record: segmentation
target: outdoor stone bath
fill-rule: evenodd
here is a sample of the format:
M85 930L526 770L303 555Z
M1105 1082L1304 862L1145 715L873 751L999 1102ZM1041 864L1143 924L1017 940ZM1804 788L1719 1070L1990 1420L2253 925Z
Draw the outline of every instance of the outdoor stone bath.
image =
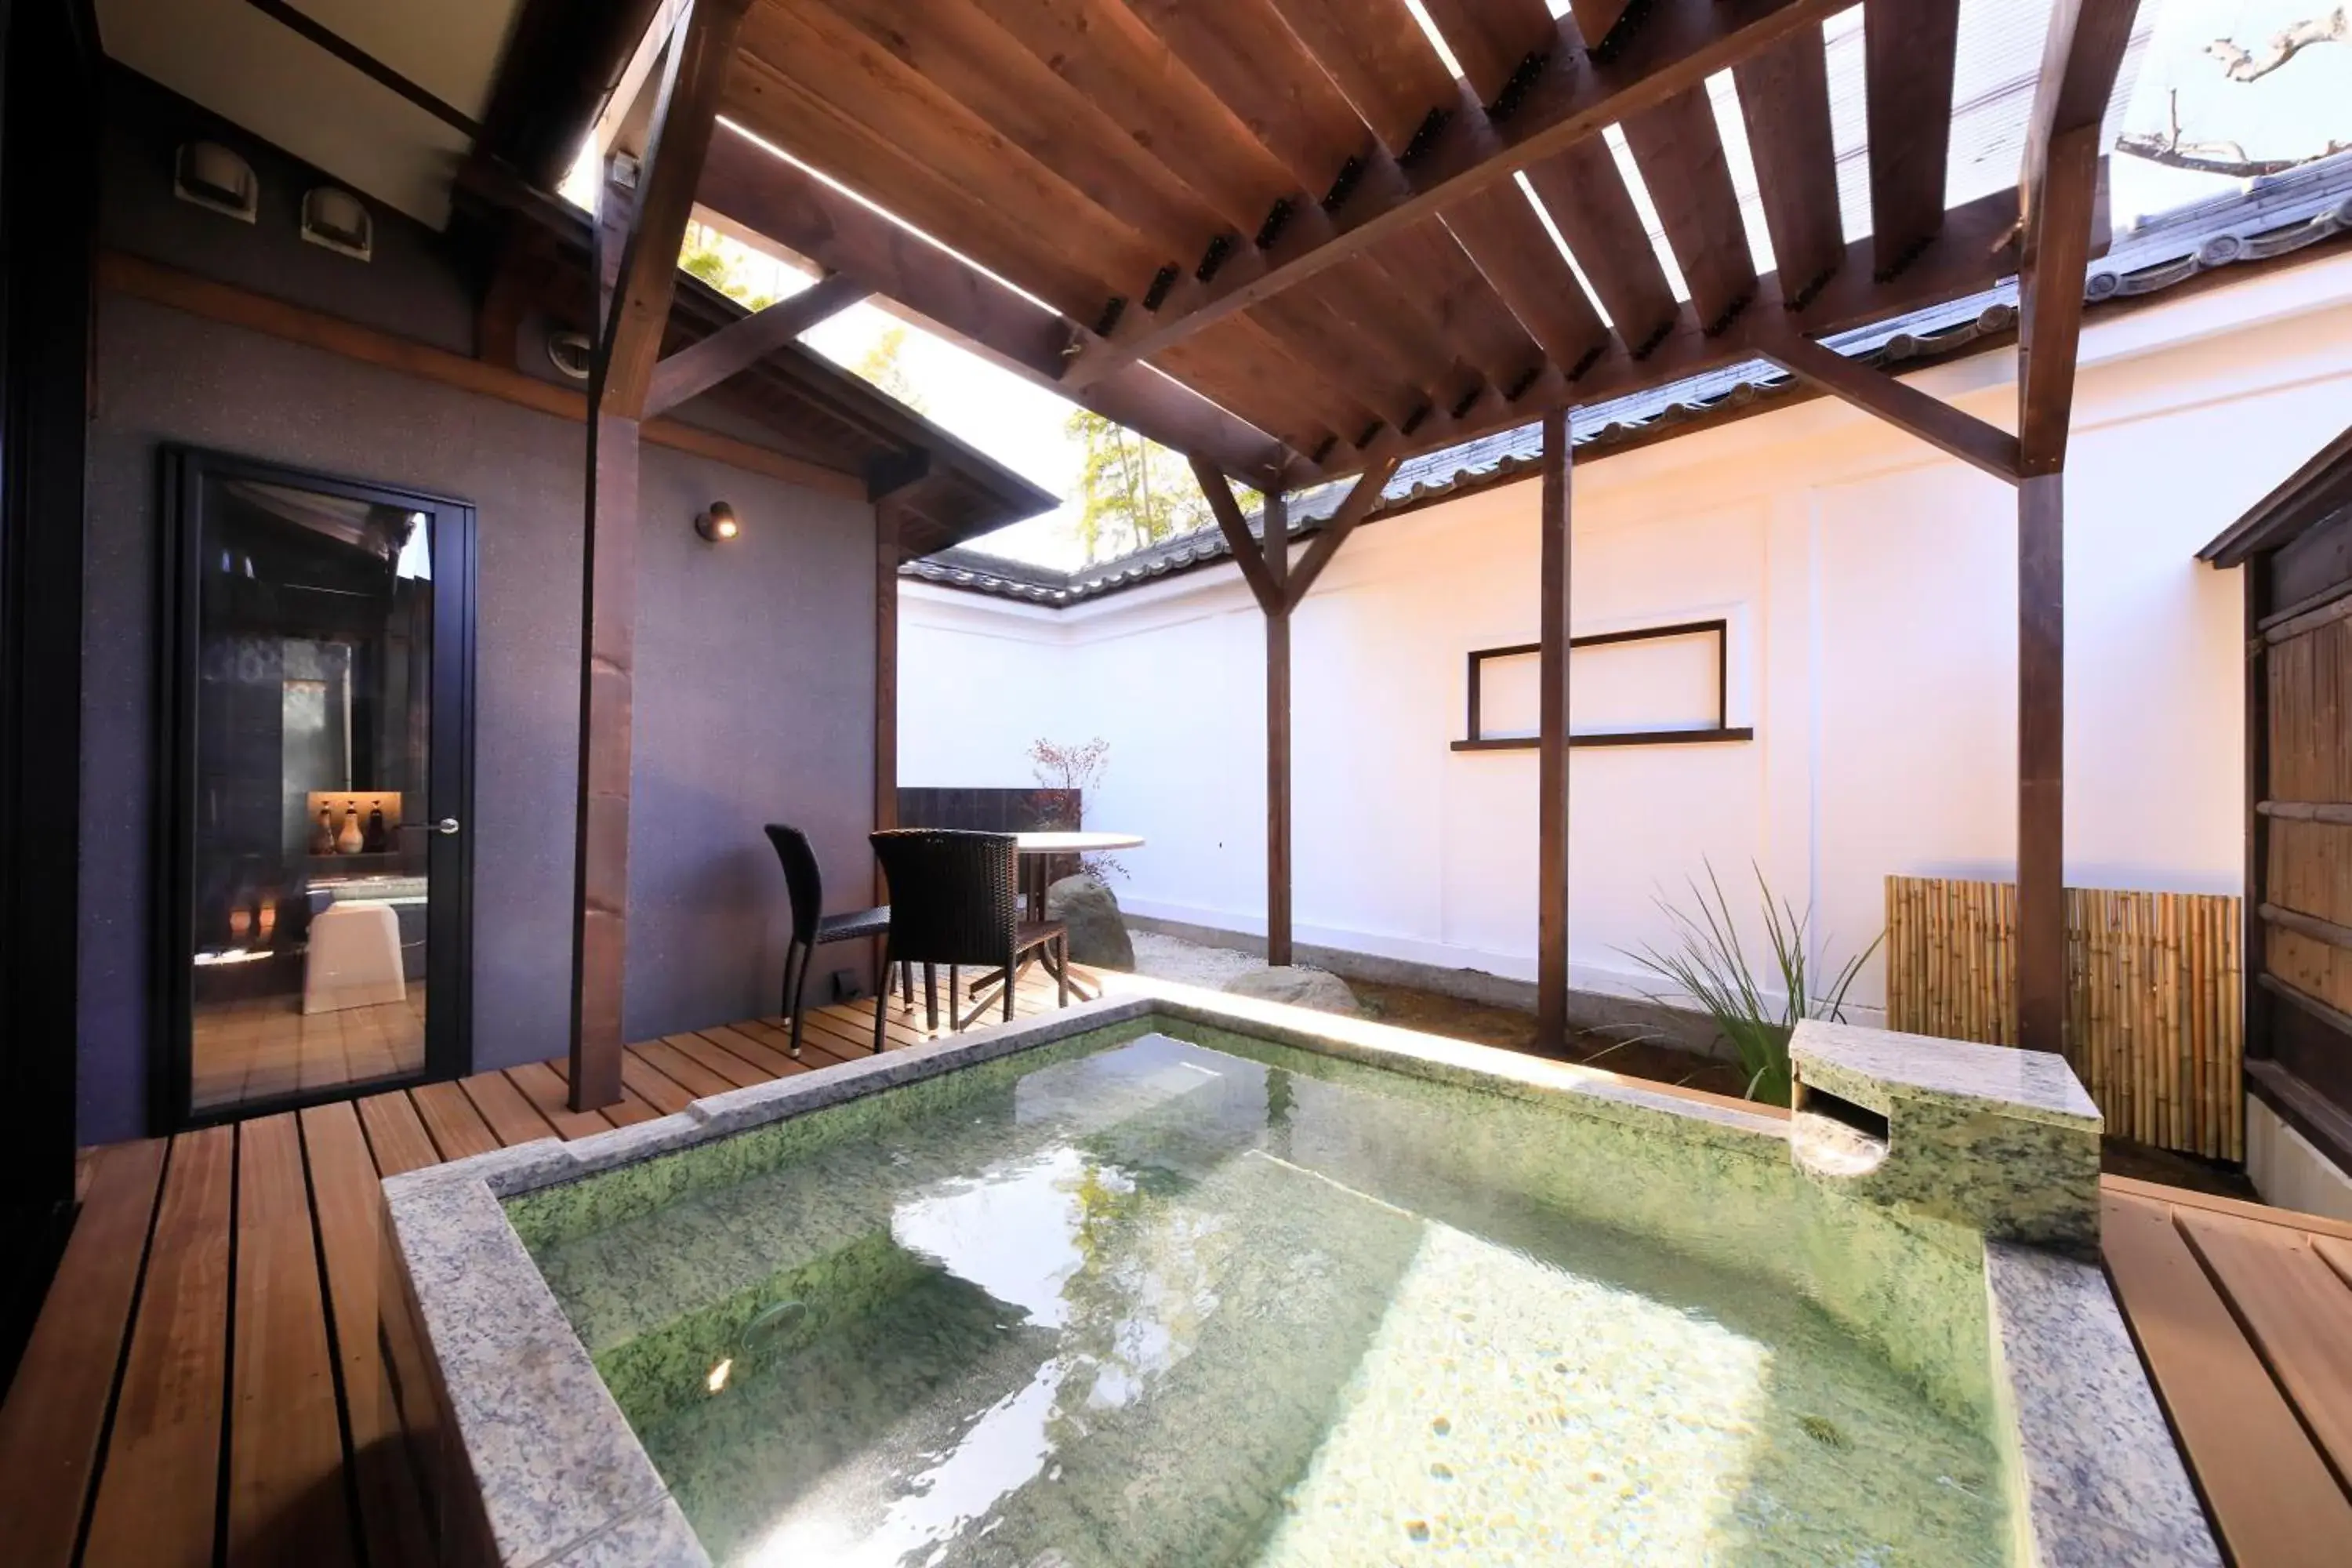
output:
M1098 1563L2218 1563L2219 1558L2105 1282L2094 1264L2097 1116L2057 1059L1834 1026L1800 1031L1795 1116L1356 1020L1166 987L695 1103L686 1113L573 1142L530 1144L385 1182L387 1392L431 1474L433 1516L454 1559L496 1564Z

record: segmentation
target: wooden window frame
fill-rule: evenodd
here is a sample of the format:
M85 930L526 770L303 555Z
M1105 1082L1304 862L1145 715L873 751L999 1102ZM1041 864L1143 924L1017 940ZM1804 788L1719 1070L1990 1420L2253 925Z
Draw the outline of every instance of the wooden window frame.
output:
M1728 725L1728 617L1717 617L1570 637L1570 649L1713 634L1717 640L1717 689L1716 721L1713 724L1650 731L1631 731L1570 733L1570 748L1655 746L1750 742L1755 738L1753 727ZM1466 735L1450 743L1454 752L1537 749L1540 740L1537 735L1485 736L1481 719L1482 666L1487 659L1538 655L1542 645L1528 643L1468 650L1466 657Z

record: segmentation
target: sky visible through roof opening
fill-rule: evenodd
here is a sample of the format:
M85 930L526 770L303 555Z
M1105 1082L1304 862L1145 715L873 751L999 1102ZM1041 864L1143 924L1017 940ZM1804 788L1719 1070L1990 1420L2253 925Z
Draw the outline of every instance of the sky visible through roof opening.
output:
M2144 5L2105 122L2116 229L2248 184L2251 179L2352 145L2352 44L2338 0L2150 0ZM1065 500L1058 510L987 536L977 547L1031 563L1067 569L1084 563L1075 495L1083 451L1067 429L1070 405L870 300L827 320L801 340L814 351L911 400L933 421ZM2051 0L1962 0L1946 198L1951 206L2016 185ZM1849 241L1870 234L1863 6L1856 5L1823 23L1843 226ZM811 275L738 240L702 229L689 236L688 256L711 280L743 300L781 299L814 282ZM1736 89L1727 70L1707 82L1757 270L1774 266ZM1621 132L1612 125L1606 137L1677 298L1688 290ZM1404 0L1447 68L1460 71L1418 0ZM1518 184L1586 289L1583 270L1524 180ZM578 201L593 187L593 162L584 154L565 191ZM1554 15L1566 14L1569 0L1547 0Z

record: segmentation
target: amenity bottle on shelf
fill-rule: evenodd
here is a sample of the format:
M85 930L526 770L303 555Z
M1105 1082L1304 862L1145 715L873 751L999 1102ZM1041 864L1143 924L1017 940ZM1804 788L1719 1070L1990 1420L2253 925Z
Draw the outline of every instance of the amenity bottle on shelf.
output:
M346 802L341 832L336 842L337 850L342 855L353 855L361 852L364 841L355 803Z
M372 807L367 819L363 838L364 852L371 854L382 854L389 848L386 820L380 804Z
M330 856L336 853L337 834L328 804L321 802L310 835L309 852L314 856Z

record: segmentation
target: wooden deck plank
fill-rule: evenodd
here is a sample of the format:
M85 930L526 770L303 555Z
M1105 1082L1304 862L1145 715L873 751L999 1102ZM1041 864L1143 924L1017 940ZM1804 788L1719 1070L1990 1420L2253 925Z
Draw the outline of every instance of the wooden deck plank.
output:
M625 1088L635 1093L660 1115L675 1114L685 1110L695 1096L641 1057L634 1047L624 1051L623 1076Z
M2185 1188L2179 1188L2113 1174L2103 1174L2099 1179L2103 1191L2169 1204L2178 1209L2200 1209L2273 1226L2289 1226L2307 1233L2352 1241L2352 1223L2323 1216Z
M721 1026L697 1031L705 1039L757 1069L769 1081L813 1070L808 1063L793 1059L785 1050L740 1027Z
M239 1131L226 1557L228 1564L337 1564L353 1562L353 1539L344 1488L344 1453L320 1274L298 1123L289 1113L242 1123Z
M730 1089L749 1087L772 1080L774 1074L761 1068L710 1040L692 1032L665 1037L662 1043L725 1081Z
M622 1099L592 1113L607 1118L614 1127L630 1125L655 1119L666 1113L648 1101L630 1082L630 1068L625 1056ZM563 1085L568 1102L569 1085L567 1062L561 1058L541 1064Z
M378 1313L382 1204L378 1173L359 1117L350 1101L304 1110L300 1121L326 1279L334 1350L341 1370L350 1462L357 1486L362 1536L372 1565L430 1561L430 1543L422 1500L404 1446L396 1413L387 1409L382 1394Z
M568 1140L610 1130L616 1123L602 1110L572 1111L568 1105L568 1086L563 1078L549 1064L541 1061L506 1069L506 1076L556 1131L558 1135Z
M550 1122L501 1071L478 1073L459 1081L459 1085L502 1146L510 1146L556 1135Z
M646 1041L631 1047L628 1050L695 1099L722 1093L738 1086L664 1041Z
M871 1026L869 1018L861 1035L852 1023L822 1011L813 1010L804 1021L802 1035L803 1058L817 1069L856 1061L871 1055ZM906 1042L891 1039L894 1047Z
M2192 1209L2176 1212L2176 1223L2222 1289L2232 1309L2340 1481L2352 1474L2352 1289L2315 1253L2304 1234L2283 1226L2263 1225Z
M2228 1551L2243 1568L2316 1568L2342 1562L2342 1543L2352 1539L2352 1508L2177 1229L2168 1205L2112 1191L2103 1197L2103 1253L2131 1327Z
M439 1163L440 1156L406 1092L394 1091L361 1099L354 1102L380 1173L386 1177Z
M2352 1286L2352 1244L2333 1237L2313 1236L2311 1239L2314 1249L2348 1286Z
M167 1161L141 1297L83 1557L85 1568L153 1568L172 1564L209 1564L213 1560L228 1338L229 1249L236 1146L235 1129L220 1125L176 1136Z
M62 1568L72 1560L125 1342L131 1325L165 1162L167 1141L147 1140L101 1149L90 1162L83 1204L51 1287L50 1301L71 1306L42 1313L28 1342L6 1404L0 1407L0 1520L5 1520L8 1558L25 1568Z
M761 1059L787 1064L777 1069L779 1073L815 1070L821 1064L805 1058L796 1059L790 1056L790 1029L779 1029L760 1020L743 1020L719 1030L702 1031L743 1054L733 1042L734 1037L751 1041L765 1048L769 1057Z
M419 1116L443 1160L453 1161L501 1147L499 1141L457 1083L446 1081L419 1086L409 1092Z

